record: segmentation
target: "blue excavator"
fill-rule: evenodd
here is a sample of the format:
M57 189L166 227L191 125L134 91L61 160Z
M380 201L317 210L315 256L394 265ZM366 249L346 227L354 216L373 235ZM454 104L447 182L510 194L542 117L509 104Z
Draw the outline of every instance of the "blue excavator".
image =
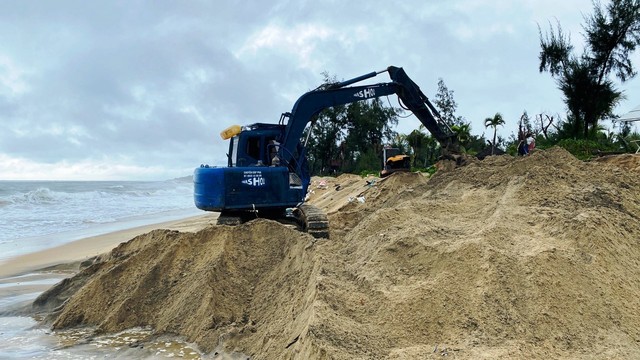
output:
M320 111L327 108L390 95L397 95L403 108L412 112L441 145L442 156L460 163L461 159L457 136L441 118L436 109L401 67L390 66L382 71L372 72L343 82L326 84L304 94L297 100L291 111L283 114L278 124L257 123L244 126L235 125L221 132L222 139L230 141L227 167L213 167L202 165L194 170L194 201L198 209L219 212L218 224L236 225L259 217L288 221L317 238L329 238L329 227L326 214L314 206L305 203L310 180L306 154L307 137L303 138L304 130ZM387 71L392 82L355 86L351 85L376 76Z

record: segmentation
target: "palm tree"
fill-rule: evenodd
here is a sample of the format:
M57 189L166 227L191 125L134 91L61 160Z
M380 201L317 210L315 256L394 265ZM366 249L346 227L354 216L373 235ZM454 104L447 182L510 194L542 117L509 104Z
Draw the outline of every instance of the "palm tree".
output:
M471 139L471 128L469 123L463 123L459 125L455 125L451 126L452 131L456 134L459 142L462 146L468 146Z
M485 126L486 128L491 127L493 127L494 131L491 151L491 155L494 155L494 150L496 146L496 138L497 126L506 124L501 113L496 113L493 118L486 118L485 121Z

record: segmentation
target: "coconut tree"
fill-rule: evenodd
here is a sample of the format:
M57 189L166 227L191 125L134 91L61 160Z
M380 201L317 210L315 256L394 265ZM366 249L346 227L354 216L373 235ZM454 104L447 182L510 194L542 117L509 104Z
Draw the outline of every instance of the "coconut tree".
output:
M497 126L501 126L505 124L502 114L498 113L497 113L491 118L486 118L485 121L485 126L486 128L491 127L493 127L493 138L491 150L491 155L494 155L494 150L496 146L496 140Z

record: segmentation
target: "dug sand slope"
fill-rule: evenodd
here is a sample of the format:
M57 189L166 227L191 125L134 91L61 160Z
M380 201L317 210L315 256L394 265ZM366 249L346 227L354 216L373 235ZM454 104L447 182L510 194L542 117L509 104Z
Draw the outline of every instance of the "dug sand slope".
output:
M270 221L260 220L237 227L214 226L194 234L157 231L138 237L114 250L105 260L85 270L83 281L53 318L55 328L84 324L98 326L103 331L118 331L132 326L151 325L159 332L178 333L197 343L207 352L219 346L261 359L299 358L370 359L388 358L395 359L440 358L445 354L457 358L640 358L640 183L634 174L606 163L583 163L557 147L525 158L494 157L427 178L417 174L396 174L372 186L361 186L364 202L340 200L343 204L323 203L330 215L332 240L315 242L310 237ZM39 301L44 306L71 287L63 284ZM331 186L323 191L337 191Z
M364 357L423 358L445 353L466 358L616 357L640 357L640 312L636 311L640 303L640 185L636 176L603 164L580 162L563 150L556 148L526 158L496 157L445 173L438 174L427 182L410 173L391 178L369 194L367 203L361 206L353 203L332 215L331 220L344 239L326 244L338 256L330 257L331 281L337 290L326 299L337 309L334 314L344 320L326 323L326 338L349 338L364 349L374 350Z
M268 220L256 220L248 224L235 227L213 226L195 233L181 233L176 231L156 230L123 243L99 262L53 288L36 300L35 306L42 309L50 309L60 304L72 293L67 302L50 316L55 329L84 325L97 325L99 332L115 332L138 326L151 326L159 333L183 334L188 341L198 343L205 352L210 352L221 344L231 349L248 337L249 343L260 339L259 350L267 354L272 353L271 347L283 350L288 342L303 331L304 324L294 321L311 308L304 294L313 293L313 288L307 291L314 267L313 251L304 251L314 238Z

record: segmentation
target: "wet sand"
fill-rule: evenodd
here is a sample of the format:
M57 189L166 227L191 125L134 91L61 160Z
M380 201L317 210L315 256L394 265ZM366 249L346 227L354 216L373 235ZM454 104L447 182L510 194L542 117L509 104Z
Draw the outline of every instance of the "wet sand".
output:
M69 270L77 263L109 251L121 243L129 240L139 235L158 229L178 230L184 232L194 232L214 223L218 213L208 213L203 215L177 220L142 226L113 232L102 235L90 237L75 241L56 247L22 255L0 262L0 279L17 276L44 269ZM2 291L0 288L0 297Z

